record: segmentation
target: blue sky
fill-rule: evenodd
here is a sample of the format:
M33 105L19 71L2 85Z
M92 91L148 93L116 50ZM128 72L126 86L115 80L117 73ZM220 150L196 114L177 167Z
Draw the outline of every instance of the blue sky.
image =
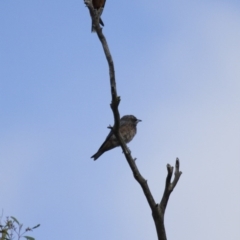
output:
M124 240L133 239L157 239L155 229L150 210L140 187L135 181L120 148L107 152L96 163L90 159L104 140L108 132L107 126L113 123L113 116L109 105L111 100L109 83L108 68L101 46L95 34L90 33L91 25L89 14L82 1L8 1L0 0L0 113L0 187L1 197L0 206L5 215L13 215L25 224L31 226L40 223L41 227L31 234L37 239L104 239ZM173 165L178 156L183 174L170 199L165 218L165 222L168 239L221 240L234 240L240 238L240 175L240 124L240 1L209 0L205 1L153 1L107 2L102 18L105 24L104 31L114 60L118 92L122 100L119 108L121 115L132 114L143 120L138 126L138 133L129 146L141 172L148 182L156 201L160 201L164 188L167 162Z

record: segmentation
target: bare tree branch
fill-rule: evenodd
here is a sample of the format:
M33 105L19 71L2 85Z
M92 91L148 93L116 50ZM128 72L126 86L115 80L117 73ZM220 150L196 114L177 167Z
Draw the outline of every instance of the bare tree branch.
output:
M175 168L175 176L173 181L171 184L171 180L173 171L173 167L168 164L167 165L167 169L168 173L166 179L166 183L165 188L162 199L160 203L160 205L156 205L156 208L154 212L153 211L153 216L159 240L167 240L164 224L164 216L168 201L169 197L171 193L174 189L182 173L182 172L179 171L180 163L178 158L176 159Z
M166 180L165 190L161 201L160 203L160 207L163 214L165 213L165 210L167 206L168 200L171 193L174 189L182 173L180 170L179 172L180 164L178 157L176 160L175 167L175 174L173 182L171 184L171 180L173 172L173 167L168 164L167 165L168 174Z
M90 15L93 21L96 31L97 35L102 45L109 67L110 81L111 92L112 98L111 106L114 116L115 123L114 126L114 130L118 130L120 122L120 115L118 110L118 106L120 102L120 97L117 95L117 91L115 77L115 73L113 60L105 37L102 32L102 29L99 24L99 20L97 17L92 4L92 0L84 0L84 1L90 12Z
M148 203L152 211L152 215L154 220L158 236L158 240L167 240L166 235L164 224L164 216L168 201L169 197L171 193L175 187L182 173L179 170L179 158L176 159L175 170L175 176L173 181L171 184L171 179L173 171L173 167L168 164L167 166L168 174L166 180L165 190L160 204L156 204L148 185L147 180L143 178L137 167L136 163L131 154L131 152L123 140L119 132L120 118L118 107L120 102L120 98L117 94L117 90L116 86L114 66L113 60L105 37L102 32L102 29L99 25L99 21L97 18L92 5L92 0L83 0L89 9L91 18L92 18L98 37L101 43L109 66L110 82L112 101L110 105L113 112L114 118L114 126L109 128L113 129L115 135L119 142L124 154L127 161L132 171L133 175L136 180L140 185L144 193Z

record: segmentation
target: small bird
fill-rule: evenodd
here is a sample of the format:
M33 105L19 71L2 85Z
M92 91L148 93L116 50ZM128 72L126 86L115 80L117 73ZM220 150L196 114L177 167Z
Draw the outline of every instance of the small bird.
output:
M142 120L137 119L135 116L131 115L124 115L120 120L119 132L125 143L128 143L132 140L136 133L137 131L137 127L136 129L137 124ZM104 142L99 149L91 158L94 158L92 159L96 160L105 152L114 148L118 146L120 146L119 142L113 132L113 130L112 129Z
M101 15L103 11L106 0L92 0L93 7L97 16L99 18L99 22L103 27L104 25L104 24L101 18ZM92 21L92 32L96 32L95 27ZM91 12L90 13L91 15Z

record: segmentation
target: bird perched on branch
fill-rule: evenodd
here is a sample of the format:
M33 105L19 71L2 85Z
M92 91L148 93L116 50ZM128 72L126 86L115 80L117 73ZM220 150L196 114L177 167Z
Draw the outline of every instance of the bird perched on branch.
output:
M98 19L99 19L99 23L103 26L104 26L104 24L101 18L101 15L103 11L106 0L92 0L92 4ZM95 27L93 21L92 22L92 32L96 32ZM91 12L90 13L91 15Z
M120 120L119 132L122 138L125 143L129 143L133 138L135 135L137 131L136 125L142 120L137 119L135 116L131 115L124 115ZM119 142L113 132L113 130L112 129L106 139L97 152L90 158L94 158L92 159L96 160L105 152L114 148L118 146L120 146Z

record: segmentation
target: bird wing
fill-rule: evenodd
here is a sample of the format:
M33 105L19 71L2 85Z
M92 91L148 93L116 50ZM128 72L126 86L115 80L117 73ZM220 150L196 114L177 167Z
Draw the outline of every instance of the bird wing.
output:
M105 150L111 146L109 145L111 145L109 140L112 138L113 142L116 138L115 135L114 136L112 129L110 132L103 143L100 147L99 149L100 151L103 147Z

